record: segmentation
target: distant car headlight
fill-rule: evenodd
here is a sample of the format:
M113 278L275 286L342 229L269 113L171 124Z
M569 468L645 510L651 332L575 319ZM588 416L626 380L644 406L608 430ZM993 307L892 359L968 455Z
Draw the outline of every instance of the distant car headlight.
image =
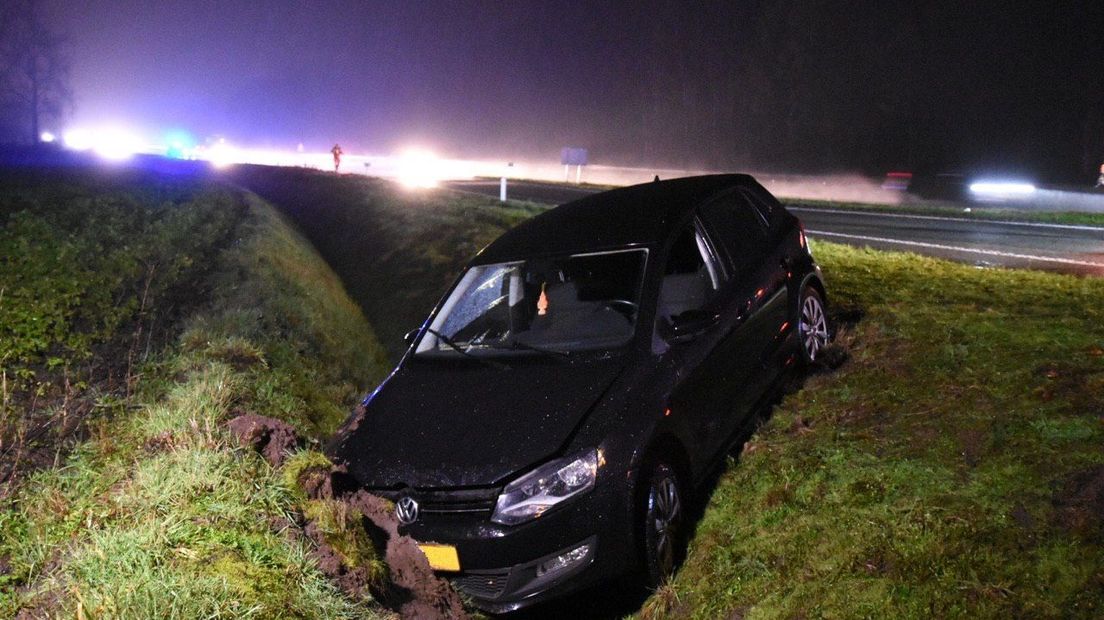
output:
M506 486L497 501L492 521L506 525L514 525L537 518L550 508L564 501L581 494L593 488L597 474L599 459L597 450L592 449L576 456L558 459L541 466Z

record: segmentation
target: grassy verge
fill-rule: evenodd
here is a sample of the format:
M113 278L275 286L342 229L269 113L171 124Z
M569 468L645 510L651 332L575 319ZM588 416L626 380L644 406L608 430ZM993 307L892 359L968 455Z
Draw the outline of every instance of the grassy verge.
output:
M0 616L135 617L375 617L388 615L369 599L350 600L321 574L297 523L304 506L338 539L349 525L320 505L305 503L295 484L295 463L311 462L310 452L292 459L290 472L273 468L252 450L237 447L224 426L227 418L240 412L254 412L287 420L314 437L331 432L357 397L386 373L383 355L361 313L323 261L270 207L235 190L192 187L190 200L170 202L176 217L206 223L226 210L237 214L230 237L215 234L192 238L213 267L187 278L191 310L173 326L167 348L152 346L144 363L135 363L127 390L111 392L122 403L114 415L88 419L84 438L57 467L41 469L18 486L0 511ZM101 203L74 204L40 188L26 193L35 199L7 215L32 221L53 209L66 210L76 231L101 216ZM120 215L117 223L89 234L108 255L117 250L121 261L152 242L143 231L119 232L134 218ZM81 320L57 321L51 331L62 343L112 340L95 331L108 307L81 308ZM127 179L117 191L143 213L160 181ZM88 263L57 260L51 279L81 281ZM46 349L109 365L105 351L76 349L63 344ZM9 313L43 316L28 296L3 301ZM125 290L142 289L142 269L118 274ZM100 195L102 188L93 181L65 178L90 196ZM36 360L21 362L9 354L4 368L38 370ZM147 312L165 312L168 298L147 297ZM59 248L75 238L68 228L53 229ZM8 403L14 418L27 412L22 401ZM49 241L49 231L41 226L30 230ZM109 277L96 268L87 277Z
M228 192L196 180L155 178L137 173L95 173L87 171L52 175L41 172L0 170L0 329L0 486L18 478L21 469L51 463L57 445L80 428L86 417L117 412L135 387L138 366L176 336L176 325L202 295L202 282L214 257L214 249L229 239L245 211Z
M834 374L811 377L803 390L787 398L722 477L695 535L688 561L673 583L646 603L643 614L650 617L1098 617L1104 610L1104 337L1104 280L1020 271L982 270L912 255L866 251L821 242L815 247L828 279L831 303L863 318L839 335L850 350L850 361Z

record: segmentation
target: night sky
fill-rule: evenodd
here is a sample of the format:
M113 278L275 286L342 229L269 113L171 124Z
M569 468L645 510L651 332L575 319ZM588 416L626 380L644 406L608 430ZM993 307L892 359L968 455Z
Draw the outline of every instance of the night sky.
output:
M349 151L384 153L414 142L455 157L557 158L561 146L588 147L594 163L795 171L1018 170L1044 179L1091 180L1104 157L1104 3L970 1L793 2L781 0L699 3L664 0L621 2L455 2L444 0L400 2L316 1L42 0L43 13L68 37L74 102L69 124L124 123L150 132L182 128L201 138L218 134L242 144L325 149L336 140Z

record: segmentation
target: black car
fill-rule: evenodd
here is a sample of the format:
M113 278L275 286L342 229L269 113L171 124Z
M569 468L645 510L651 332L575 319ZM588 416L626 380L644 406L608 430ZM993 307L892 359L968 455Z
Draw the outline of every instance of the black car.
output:
M798 220L749 175L718 175L655 182L601 193L554 208L517 226L479 252L412 339L411 347L389 377L365 401L362 415L352 417L330 446L330 453L364 489L394 501L402 532L421 542L430 562L482 608L497 612L512 610L621 575L634 574L655 586L675 569L686 544L686 500L728 452L732 442L770 400L786 368L816 358L828 340L822 279Z

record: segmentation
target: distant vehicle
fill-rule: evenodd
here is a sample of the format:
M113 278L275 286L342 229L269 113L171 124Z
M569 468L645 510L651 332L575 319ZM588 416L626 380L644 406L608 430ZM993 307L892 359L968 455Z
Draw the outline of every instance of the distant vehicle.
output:
M966 175L956 172L945 172L934 174L914 174L910 180L909 192L925 199L936 200L961 201L968 198L968 181Z
M896 171L886 172L885 177L881 186L882 189L894 191L907 191L910 187L914 175L910 172Z
M655 182L596 194L543 213L505 233L476 256L416 334L399 366L365 401L362 415L353 415L328 449L364 489L394 501L401 531L419 541L431 563L482 608L494 612L512 611L616 576L634 575L653 587L673 573L684 553L689 527L686 502L773 397L787 368L816 360L828 341L824 285L798 219L748 175L718 175Z

